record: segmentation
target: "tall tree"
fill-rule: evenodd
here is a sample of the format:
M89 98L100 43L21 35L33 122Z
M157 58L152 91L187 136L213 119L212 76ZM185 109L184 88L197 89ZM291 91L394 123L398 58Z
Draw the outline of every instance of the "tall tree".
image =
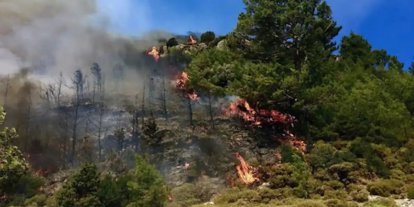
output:
M238 44L244 46L243 50L246 56L255 60L265 62L277 62L281 64L291 64L299 71L306 62L323 62L336 48L333 38L338 34L341 29L332 18L331 9L325 1L319 0L244 0L246 7L246 11L239 16L238 24L236 29L230 39L237 40Z

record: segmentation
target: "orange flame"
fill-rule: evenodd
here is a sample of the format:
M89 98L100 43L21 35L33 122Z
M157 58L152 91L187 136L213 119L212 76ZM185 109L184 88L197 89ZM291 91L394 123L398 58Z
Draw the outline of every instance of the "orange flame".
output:
M236 166L236 168L238 175L240 179L243 183L248 185L252 184L257 181L259 181L259 178L256 177L254 172L255 170L254 168L249 165L241 155L238 152L235 154L237 159L239 160L240 164Z
M292 115L284 114L276 110L268 110L262 109L256 110L250 106L250 105L245 99L240 99L230 104L229 109L225 112L231 116L239 117L246 122L251 124L251 125L259 127L263 124L268 124L272 125L277 123L288 124L294 125L295 119Z
M193 101L198 101L200 97L198 95L194 89L188 89L188 85L189 77L187 73L186 72L182 72L176 81L176 88L184 92L185 92L187 98Z
M296 137L292 134L288 132L288 136L284 138L281 142L289 145L301 152L303 155L306 151L307 146L306 143L304 141Z
M187 73L186 72L182 72L179 77L176 81L176 86L178 89L185 90L188 82L189 81L189 77Z
M158 61L160 58L160 54L157 48L155 46L151 48L153 49L147 53L149 55L153 57L156 62L158 62Z
M188 45L192 45L197 44L197 42L193 37L191 34L187 40Z

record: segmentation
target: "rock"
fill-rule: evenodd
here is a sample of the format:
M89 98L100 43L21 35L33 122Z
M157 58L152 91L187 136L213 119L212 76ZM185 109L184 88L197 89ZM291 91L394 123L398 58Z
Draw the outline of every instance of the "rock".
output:
M227 45L227 42L224 38L224 40L219 41L216 47L218 50L224 50L228 49Z
M406 199L397 199L396 202L398 206L403 207L414 207L414 200Z

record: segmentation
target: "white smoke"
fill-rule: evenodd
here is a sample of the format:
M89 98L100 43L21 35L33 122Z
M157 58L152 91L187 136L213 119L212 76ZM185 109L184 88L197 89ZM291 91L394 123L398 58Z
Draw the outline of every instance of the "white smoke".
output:
M97 12L95 0L0 0L0 74L14 73L26 67L36 75L41 76L57 77L61 71L66 76L72 75L75 70L80 69L86 71L93 62L98 62L108 75L116 64L123 64L123 57L126 53L142 51L151 46L156 41L146 39L146 41L117 36L107 31L104 26L107 21L103 15Z

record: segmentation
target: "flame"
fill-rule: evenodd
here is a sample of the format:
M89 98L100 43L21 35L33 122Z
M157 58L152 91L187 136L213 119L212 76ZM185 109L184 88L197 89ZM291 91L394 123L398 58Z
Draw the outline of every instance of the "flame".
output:
M187 40L187 42L190 46L191 45L197 44L197 42L193 37L191 34Z
M184 92L185 92L187 98L193 101L198 101L200 97L198 95L195 90L191 88L189 89L187 88L189 79L188 73L184 72L182 72L176 81L176 88Z
M291 133L288 132L288 136L284 138L281 142L289 145L301 152L303 154L305 154L307 146L305 142L302 140L296 137Z
M176 86L178 89L185 90L188 82L189 81L189 77L187 73L186 72L182 72L179 77L176 81Z
M226 112L229 116L239 117L246 122L251 124L251 125L259 127L265 124L273 125L278 123L294 125L295 119L292 115L284 114L276 110L268 110L262 109L256 110L250 106L250 104L244 99L239 99L234 102L230 104L229 108Z
M190 100L194 101L198 101L200 98L194 89L189 89L187 92L187 96Z
M259 178L256 177L254 171L255 173L255 169L249 165L241 155L238 152L235 154L237 159L239 160L240 164L236 166L236 168L238 175L240 179L243 183L248 185L252 184L257 181L259 181Z
M160 60L160 55L158 50L155 46L151 48L153 49L147 53L149 55L153 57L156 62L158 62L159 58Z

